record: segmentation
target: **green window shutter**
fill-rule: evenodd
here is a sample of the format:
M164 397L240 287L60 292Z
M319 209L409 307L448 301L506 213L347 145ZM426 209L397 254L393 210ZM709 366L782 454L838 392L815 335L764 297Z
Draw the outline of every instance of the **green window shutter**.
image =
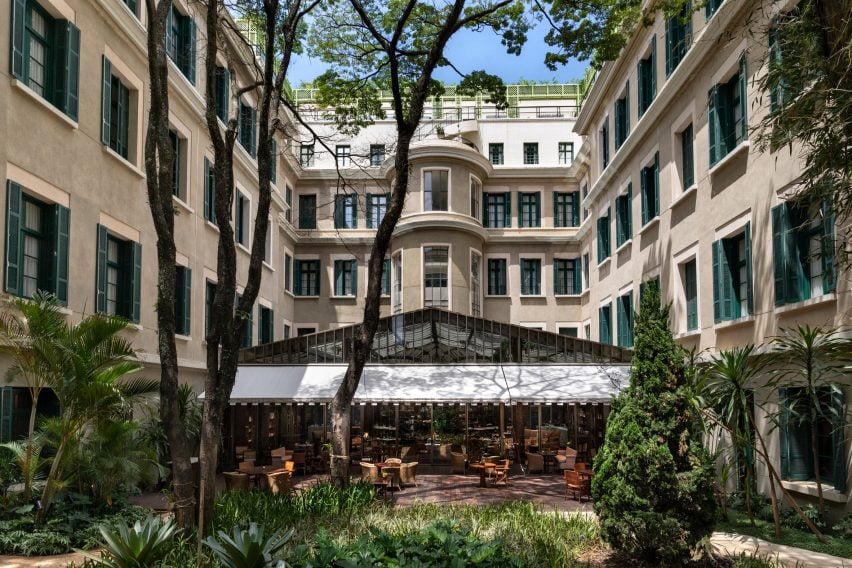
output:
M616 299L617 309L617 343L619 347L626 347L626 330L627 326L625 309L621 298Z
M97 246L96 269L96 301L95 308L97 313L106 313L106 307L107 269L107 257L108 237L106 228L99 224L97 227Z
M211 178L212 170L209 160L205 156L204 163L204 219L211 222L214 218L213 210L214 206L214 199L212 193L212 182Z
M844 405L845 394L842 387L832 389L831 395L833 410L833 416L835 416L832 433L832 442L834 453L833 459L834 465L833 471L834 489L840 492L846 492L847 488L847 475L845 434L846 424L846 415Z
M553 223L554 227L561 227L558 214L558 202L559 192L553 192L552 197L552 207ZM563 219L562 223L567 225L567 220Z
M672 28L672 18L666 20L665 25L666 60L666 75L668 76L671 72L673 68L673 39L672 35L674 30Z
M644 60L640 60L637 65L637 115L640 119L645 109L644 107L646 82L647 67Z
M483 192L482 203L482 224L484 228L490 228L489 213L489 202L488 198L489 194Z
M110 134L111 118L110 114L111 104L111 81L112 77L111 68L111 64L107 56L102 56L102 99L101 116L102 120L101 133L101 142L108 146L110 143Z
M337 296L341 296L343 293L343 270L342 261L334 261L334 294Z
M541 227L541 194L536 192L535 197L535 213L536 217L534 227Z
M778 389L780 415L779 428L778 427L779 436L781 459L781 469L780 473L782 479L790 479L791 468L790 467L790 448L788 442L787 430L790 418L790 413L787 401L787 388L782 387Z
M836 281L835 266L834 215L830 202L824 201L822 207L823 218L822 225L821 257L823 273L823 289L824 293L833 292L836 288Z
M185 53L187 68L187 77L192 84L195 84L196 80L196 25L193 19L187 16L185 19L187 29L186 30L187 35L186 37L187 45L185 45Z
M597 258L598 264L604 260L603 237L603 223L602 225L603 218L599 218L597 221Z
M80 30L72 23L65 21L60 23L60 28L57 35L62 36L59 42L61 46L61 58L58 62L59 71L57 79L61 73L61 80L56 81L57 85L56 100L59 107L73 120L78 120L79 96L79 71L80 49Z
M21 239L21 222L23 203L21 187L17 183L7 180L6 249L6 261L5 288L7 292L17 295L21 293L20 282L21 275L20 270L22 244Z
M580 217L579 192L576 191L571 194L572 198L572 226L578 227L580 223Z
M249 152L252 157L256 158L257 154L257 112L255 108L250 108L249 111L251 123L250 125L251 127L251 138L249 142L250 147Z
M27 16L26 5L26 0L12 0L11 25L11 70L14 77L23 81L25 77L25 59L24 55L26 32L26 20Z
M572 282L574 294L580 294L582 290L582 283L581 264L579 258L575 258L573 261L573 282Z
M726 280L729 275L723 273L723 264L727 267L723 246L723 241L719 240L712 243L713 290L714 321L717 323L726 319L725 297L725 292L728 287ZM727 310L729 311L730 300L728 299L728 305Z
M182 295L182 331L184 335L191 335L191 308L192 286L192 272L190 267L181 267L183 287L179 291Z
M628 182L626 198L626 234L628 239L632 237L633 232L632 221L632 182Z
M628 136L630 131L630 108L629 101L630 85L629 80L626 82L624 102L623 109L623 138L625 141Z
M716 107L716 101L718 94L718 85L714 85L708 92L708 124L709 146L709 163L711 167L716 164L721 157L720 154L719 142L721 135L719 131L719 120L718 111Z
M344 208L343 203L345 198L342 196L336 196L334 203L334 225L336 229L344 228Z
M366 220L365 224L366 228L373 228L372 212L373 206L373 194L366 194Z
M384 295L389 295L391 290L391 264L389 259L385 259L383 262L382 281L382 288L381 293Z
M313 260L312 263L314 267L315 279L316 277L315 283L314 296L320 296L321 277L320 270L320 260Z
M60 205L53 206L54 220L54 240L53 244L54 260L54 266L52 271L53 277L53 290L59 302L63 305L67 305L68 297L69 240L70 234L70 210Z
M132 266L132 277L131 294L130 303L131 301L130 319L135 323L139 323L140 319L142 266L141 265L142 244L131 241L129 244Z
M650 86L650 91L648 100L652 102L655 97L656 91L656 80L657 58L657 44L656 35L653 35L651 42L651 53Z
M810 444L810 428L808 423L801 424L792 419L792 415L790 397L793 389L780 388L779 392L781 411L781 419L782 473L782 478L790 480L808 480L812 477L813 467Z
M271 165L271 180L273 184L277 183L277 159L278 157L277 142L274 138L270 139Z
M746 55L744 52L739 61L739 93L740 91L739 103L741 116L740 127L736 135L737 142L743 141L748 138L747 125L748 98L747 85L747 64Z
M352 227L353 229L357 228L358 224L358 205L357 196L358 195L354 194L346 198L352 205Z
M358 293L358 264L356 260L350 261L350 266L352 273L352 294L357 297Z
M653 196L654 200L653 207L653 214L651 218L659 216L660 210L660 201L659 164L659 152L656 152L654 159L654 189Z
M640 171L640 183L642 223L643 227L650 219L649 212L649 206L647 182L647 168L642 168Z
M504 192L504 228L511 228L511 192Z
M752 252L750 222L745 224L744 234L745 244L747 291L747 303L749 316L750 315L754 314L754 296L752 272Z
M301 261L297 260L294 260L294 277L293 275L294 280L293 283L294 295L298 296L302 295L301 276Z
M786 234L789 229L789 215L787 205L783 203L772 208L771 214L772 220L773 250L774 274L775 305L782 305L787 302L786 285L786 276L788 269L788 258Z

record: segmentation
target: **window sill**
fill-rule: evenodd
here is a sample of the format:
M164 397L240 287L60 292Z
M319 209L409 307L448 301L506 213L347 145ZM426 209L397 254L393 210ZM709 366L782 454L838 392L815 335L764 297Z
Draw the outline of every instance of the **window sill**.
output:
M101 146L103 151L110 156L129 169L140 178L145 179L145 173L134 165L129 161L110 148L109 146L103 145Z
M483 298L490 299L510 299L510 297L508 294L496 295L485 294Z
M321 297L318 295L294 295L295 300L296 299L318 299Z
M217 233L219 233L220 232L219 227L215 224L208 220L205 220L205 225L212 230L213 230Z
M177 334L176 332L175 337L176 341L188 342L192 341L192 337L187 335Z
M755 315L748 315L736 319L730 320L726 320L715 324L715 328L719 331L754 323L755 319Z
M632 244L632 238L630 238L616 248L615 253L617 255L624 250L629 246Z
M331 301L332 300L343 300L354 301L357 299L355 295L334 295L330 296Z
M580 295L581 299L584 295L585 296L590 294L590 288L587 287L587 288L582 291Z
M780 306L775 308L776 314L781 315L824 304L834 302L836 301L836 292L831 292L826 294L805 300Z
M708 170L708 175L712 177L713 176L742 153L750 148L750 142L746 140L738 145L712 167Z
M701 328L698 329L690 330L675 334L673 338L676 340L692 338L700 336L701 332Z
M11 81L12 86L33 99L38 103L44 107L69 127L75 130L79 128L78 122L75 121L68 116L25 84L17 79L13 78Z
M782 485L786 490L815 497L819 496L816 482L812 481L782 481ZM847 494L836 490L829 484L823 483L822 486L824 500L839 503L847 503Z
M273 266L266 261L264 260L262 263L263 267L267 269L272 272L275 272L275 270Z
M574 298L579 298L584 294L580 293L582 294L554 294L555 299L556 298L565 298L569 299Z
M671 202L670 209L675 207L695 193L697 189L698 185L694 183L687 188Z
M187 203L177 196L173 196L173 202L175 203L191 215L194 215L195 213L194 209L190 207Z
M289 290L285 289L284 292L285 296L290 296L288 297L294 298L295 296L291 290Z
M241 250L242 251L250 256L251 255L251 251L244 245L242 243L236 242L235 244L237 250Z
M519 299L544 299L546 296L543 294L521 294Z
M600 271L604 266L610 262L610 256L607 256L604 260L600 261L597 265L597 267Z
M651 219L640 229L639 234L643 236L645 232L649 230L654 226L659 224L660 219L659 214Z

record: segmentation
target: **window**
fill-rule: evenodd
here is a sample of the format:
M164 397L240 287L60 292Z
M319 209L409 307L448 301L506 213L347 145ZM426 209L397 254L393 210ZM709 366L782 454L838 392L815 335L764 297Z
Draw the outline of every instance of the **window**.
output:
M624 91L624 96L616 100L614 111L615 116L614 127L614 146L617 151L627 138L629 133L629 80Z
M710 19L715 13L722 4L724 0L706 0L705 9L705 15L706 19Z
M521 295L541 295L541 259L526 259L522 258L520 261L521 275Z
M632 292L630 292L617 298L617 334L618 346L624 348L632 348L634 343L633 330L634 317Z
M584 290L589 288L590 284L590 257L588 252L583 254L582 264L583 272Z
M29 298L39 289L53 293L61 304L66 304L68 297L68 268L70 212L63 206L44 203L22 192L21 186L7 179L6 222L6 255L5 289L11 294Z
M136 323L139 323L141 280L141 244L123 239L107 231L105 227L98 225L97 235L96 312L121 316Z
M481 182L477 179L471 176L470 181L470 215L476 219L481 221L482 208L481 204L482 194L482 187Z
M349 145L337 145L335 148L335 159L337 167L349 167L351 164L351 149Z
M692 39L691 36L692 31L691 24L692 11L691 2L687 2L679 13L666 20L666 72L667 76L672 73L683 59L690 48Z
M293 259L289 254L285 253L284 258L284 287L286 292L292 292L292 281Z
M844 428L845 424L844 389L838 386L825 386L816 389L816 399L819 408L818 417L815 421L809 419L811 408L815 406L808 390L802 387L789 387L779 389L779 400L781 407L780 432L781 454L781 475L784 480L815 480L817 468L813 457L812 436L815 429L817 457L819 464L819 475L821 483L832 484L837 491L845 492L847 476Z
M423 248L424 254L424 307L448 307L448 278L449 248L444 246L431 246Z
M834 253L834 219L829 208L824 206L819 216L812 220L806 209L798 207L795 203L787 202L772 208L772 220L775 296L775 305L782 305L801 301L828 293L835 289Z
M587 198L588 194L588 185L584 184L581 189L581 190L582 199L585 200ZM588 209L584 206L582 212L583 220L585 220L588 216Z
M336 229L353 229L357 228L357 195L352 194L348 195L339 195L335 197L334 224Z
M448 211L448 180L449 172L445 170L428 170L424 172L423 182L424 184L424 211Z
M597 249L598 255L597 259L599 264L609 257L611 253L610 246L610 208L607 209L607 214L598 218L597 223Z
M693 129L691 122L680 134L681 166L682 188L685 190L689 189L695 182L694 164Z
M640 171L641 194L642 200L642 220L643 226L659 215L660 210L659 199L659 152L656 151L653 164L645 167Z
M656 91L656 36L654 35L651 40L651 50L649 56L640 60L638 64L637 74L638 82L638 115L640 118L650 106L655 97Z
M334 260L334 295L339 297L350 296L354 297L357 293L357 261L353 259L346 260Z
M235 239L238 244L248 247L249 239L250 209L250 201L240 191L236 191Z
M534 193L519 193L519 227L528 228L540 227L541 210L540 203L540 193L536 192Z
M574 157L574 146L572 142L558 142L558 163L561 165L571 165L573 161Z
M714 85L710 90L708 95L709 101L708 116L710 167L714 165L741 143L747 139L747 109L746 84L746 69L745 54L740 59L738 72L726 83Z
M320 292L320 284L319 280L320 262L318 259L314 260L307 260L295 259L294 286L294 296L319 296Z
M285 215L285 219L287 223L292 223L292 214L293 194L293 190L289 185L285 185L285 200L286 206Z
M393 296L393 313L396 314L402 313L403 305L402 267L402 253L398 253L392 257L393 277L393 283L394 287Z
M309 230L316 229L316 195L299 195L299 229Z
M697 278L697 260L693 258L682 265L682 273L684 290L686 313L686 327L687 331L692 331L698 329L698 299L697 295L698 291Z
M504 165L504 145L501 143L489 143L489 158L492 165Z
M137 4L136 0L123 0L124 3L132 13L136 16L137 14Z
M195 84L196 60L196 26L191 17L180 13L174 4L168 14L166 25L166 48L167 54L176 65L181 72L191 83Z
M580 266L580 261L578 258L570 259L560 259L554 259L554 295L573 295L580 294L582 290Z
M735 319L746 316L752 313L753 297L751 267L751 252L750 225L746 224L744 231L735 236L715 241L712 246L714 306L714 321L718 322Z
M291 336L291 326L288 324L284 324L283 327L283 339L289 339Z
M487 292L489 296L503 296L507 295L507 263L506 259L488 259L487 263L488 269L488 273Z
M381 166L385 160L385 145L379 144L374 144L370 146L370 166Z
M612 344L612 308L611 304L608 304L599 308L599 342L603 344Z
M127 160L129 153L129 130L130 98L129 90L119 78L112 73L112 65L108 58L102 57L102 118L101 139L102 143Z
M176 266L175 283L175 333L180 335L187 336L191 335L191 307L192 287L191 268L182 266Z
M470 294L471 316L478 317L482 316L481 294L482 290L481 283L481 270L482 258L480 254L476 253L471 253L470 264Z
M186 194L183 184L183 177L184 159L186 152L186 141L181 139L176 131L170 130L169 136L174 154L174 161L172 167L173 196L186 201Z
M617 197L615 202L616 214L616 246L620 247L625 243L632 238L632 183L628 183L627 192Z
M609 117L605 117L603 125L599 133L600 141L600 145L601 165L603 171L609 165Z
M212 325L212 318L213 308L216 290L216 283L206 280L205 281L205 335L210 332Z
M585 339L590 340L591 340L591 324L590 323L584 325L584 335Z
M390 259L385 258L383 262L382 278L381 289L381 296L389 296L391 293L391 264Z
M274 342L274 310L260 304L259 309L259 344L266 344Z
M205 156L204 163L204 219L214 225L218 225L215 212L216 195L214 173L212 166L209 160Z
M225 68L217 66L215 73L215 91L216 113L218 117L223 123L227 124L229 116L230 98L230 72Z
M256 109L245 103L241 98L239 102L238 129L238 140L240 144L252 157L256 157L257 130Z
M314 327L298 327L297 330L297 336L302 337L300 336L310 335L316 333L316 328Z
M554 192L553 196L554 204L554 227L575 227L579 225L579 196L578 192L572 192L566 193L558 192Z
M11 24L11 68L13 76L75 121L78 120L79 86L80 30L67 20L53 19L35 0L12 0Z
M314 167L314 155L315 157L314 144L312 143L310 144L301 144L300 149L300 165L303 167Z
M378 228L386 213L389 199L389 194L367 194L367 228Z
M563 327L559 326L558 329L558 334L569 337L578 338L578 327L574 326L567 327Z
M511 227L511 192L504 193L484 193L484 205L485 209L484 213L483 226L487 228L507 228Z
M535 165L539 163L538 143L523 143L523 149L524 165Z

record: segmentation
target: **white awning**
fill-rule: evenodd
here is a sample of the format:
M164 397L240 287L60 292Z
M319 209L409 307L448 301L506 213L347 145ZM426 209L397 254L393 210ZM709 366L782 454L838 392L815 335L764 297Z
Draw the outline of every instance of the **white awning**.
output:
M607 402L628 383L629 365L395 365L390 366L366 366L355 396L355 402L444 402L517 403ZM247 365L239 367L230 403L330 402L341 383L346 370L346 365Z

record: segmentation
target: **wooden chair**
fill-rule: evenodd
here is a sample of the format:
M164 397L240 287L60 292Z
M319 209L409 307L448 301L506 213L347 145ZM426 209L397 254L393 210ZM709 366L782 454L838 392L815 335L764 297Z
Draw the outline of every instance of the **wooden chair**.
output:
M528 471L530 473L536 472L541 473L544 471L544 455L537 453L528 453L526 457L527 457L527 461Z
M590 499L589 480L582 478L576 470L564 470L564 476L566 484L566 500L568 497L569 493L572 493L574 498L582 502L582 497L585 496Z
M306 474L306 453L304 450L298 451L299 450L293 452L292 460L294 464L294 472L297 473L301 470L303 476Z
M583 462L576 462L573 469L578 472L583 472L587 471L587 464Z
M560 470L564 470L575 469L575 464L577 456L577 451L571 448L567 448L564 450L559 450L556 456L556 459L559 466Z
M501 462L501 464L494 468L494 474L493 483L496 487L497 484L502 482L505 485L509 486L509 480L510 460L506 459Z
M248 491L250 490L250 479L248 474L237 472L225 472L224 475L226 487L226 490L231 491L235 490Z
M371 482L375 484L379 482L378 468L374 465L369 463L364 462L360 462L361 472L361 476L362 480Z
M409 462L401 465L400 474L400 481L401 485L413 485L417 488L416 475L416 468L419 462Z
M466 474L466 467L467 457L464 453L451 452L450 457L451 473L455 473Z
M277 494L285 495L294 491L291 474L285 471L269 473L266 476L268 486L272 494L279 495Z

